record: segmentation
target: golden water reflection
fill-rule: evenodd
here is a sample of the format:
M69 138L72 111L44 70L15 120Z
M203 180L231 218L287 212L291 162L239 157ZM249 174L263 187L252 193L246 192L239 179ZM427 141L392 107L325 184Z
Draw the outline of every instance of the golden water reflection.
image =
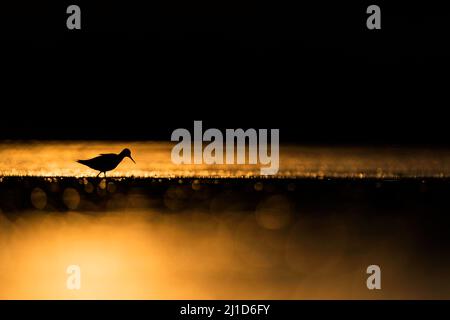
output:
M152 210L140 211L126 211L93 215L70 212L65 214L29 212L22 214L15 222L0 214L0 299L312 299L443 298L448 287L442 277L435 284L421 272L420 262L409 245L408 231L399 228L395 239L354 238L356 228L335 217L316 219L299 219L288 227L279 222L269 212L269 217L261 219L254 215L240 212L226 212L214 215L195 210L189 213L164 215ZM365 285L367 276L365 268L375 262L383 266L383 290L376 292L367 290ZM66 288L67 275L66 270L69 265L78 265L81 269L81 290L70 290Z
M96 176L97 172L75 162L78 159L87 159L102 153L118 153L125 147L130 148L137 164L126 158L113 172L108 172L108 176L126 177L247 177L260 175L260 167L256 165L176 165L171 162L170 154L173 144L166 142L85 142L68 141L64 142L0 142L0 175L7 176L15 175L52 176ZM280 169L276 177L327 178L339 177L354 178L443 177L450 177L450 150L440 149L380 147L299 146L291 145L281 145L280 150Z

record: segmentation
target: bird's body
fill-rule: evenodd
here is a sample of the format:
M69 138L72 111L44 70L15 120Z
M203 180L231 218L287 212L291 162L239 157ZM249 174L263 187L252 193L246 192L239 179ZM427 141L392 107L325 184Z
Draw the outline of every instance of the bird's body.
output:
M131 152L129 149L125 149L119 154L110 153L108 154L101 154L98 156L91 159L83 160L77 160L77 162L99 171L99 176L103 172L106 177L106 171L110 171L116 168L123 159L125 157L129 157L134 163L135 161L131 156Z

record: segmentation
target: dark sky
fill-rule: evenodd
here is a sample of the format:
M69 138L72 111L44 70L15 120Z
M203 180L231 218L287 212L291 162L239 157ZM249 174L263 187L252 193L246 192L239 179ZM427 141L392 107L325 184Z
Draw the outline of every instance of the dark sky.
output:
M59 1L45 1L29 5L17 3L9 10L2 10L1 31L4 45L3 58L2 110L0 139L169 139L172 130L179 127L192 127L194 120L203 120L206 127L233 128L280 128L282 141L317 143L394 143L450 145L447 126L449 52L449 13L440 4L428 1L422 5L399 1L388 3L378 2L382 10L382 30L370 31L365 28L366 8L371 2L355 4L334 1L303 3L299 6L255 1L155 2L145 5L137 2L75 1L82 8L82 31L67 31L65 25L65 7L70 4Z

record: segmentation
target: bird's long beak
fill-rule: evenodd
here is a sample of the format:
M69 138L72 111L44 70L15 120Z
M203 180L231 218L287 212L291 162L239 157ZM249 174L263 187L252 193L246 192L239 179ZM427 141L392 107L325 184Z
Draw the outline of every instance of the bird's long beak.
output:
M130 156L128 157L136 164L135 160Z

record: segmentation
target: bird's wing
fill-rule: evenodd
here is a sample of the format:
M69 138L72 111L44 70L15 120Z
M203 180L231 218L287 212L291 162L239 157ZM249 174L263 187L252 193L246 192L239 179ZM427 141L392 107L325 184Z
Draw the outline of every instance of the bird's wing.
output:
M117 155L113 153L109 153L105 154L103 153L99 155L102 156L115 156Z

